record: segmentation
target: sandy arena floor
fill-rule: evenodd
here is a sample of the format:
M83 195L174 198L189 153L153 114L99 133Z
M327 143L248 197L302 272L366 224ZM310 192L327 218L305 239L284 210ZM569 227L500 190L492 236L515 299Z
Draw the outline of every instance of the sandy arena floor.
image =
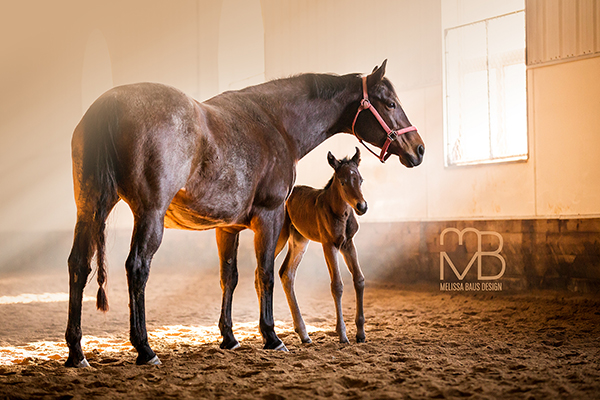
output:
M84 346L91 368L79 370L65 368L66 348L63 338L67 311L66 292L66 275L2 278L0 285L0 399L35 398L219 398L252 399L358 398L379 399L418 398L600 398L600 299L559 293L508 294L504 293L445 293L433 288L368 286L366 292L367 344L340 344L334 331L334 310L326 281L298 291L299 300L313 340L312 344L302 345L291 327L291 319L278 281L275 295L277 331L289 349L289 353L262 350L257 324L257 303L252 282L252 270L243 273L234 300L234 321L242 347L234 351L219 350L217 324L220 304L218 277L214 272L180 273L153 270L147 290L147 313L151 344L163 362L162 366L136 366L134 353L128 342L128 312L124 274L112 274L109 289L110 312L104 315L94 310L94 301L85 301L83 320ZM352 285L345 286L344 304L349 337L354 338L354 295ZM97 286L92 281L85 294L92 297ZM43 296L26 297L23 293L54 293Z

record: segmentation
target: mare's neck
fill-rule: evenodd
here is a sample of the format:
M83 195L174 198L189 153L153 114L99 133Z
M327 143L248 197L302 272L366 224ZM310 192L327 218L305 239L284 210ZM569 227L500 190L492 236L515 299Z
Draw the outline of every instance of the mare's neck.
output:
M321 93L311 85L318 85L318 83L312 82L308 79L304 79L306 86L301 88L291 101L286 102L283 123L288 134L295 144L298 160L304 156L330 137L338 133L350 133L352 121L362 95L361 79L356 75L349 75L345 76L327 76L327 79L332 80L332 85L338 87L327 94Z

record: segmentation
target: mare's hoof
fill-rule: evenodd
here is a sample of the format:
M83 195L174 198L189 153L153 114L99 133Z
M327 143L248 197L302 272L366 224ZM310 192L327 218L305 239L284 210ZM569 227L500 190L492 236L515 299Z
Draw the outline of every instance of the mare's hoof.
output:
M273 350L287 352L289 351L283 342L280 345L273 349Z
M308 344L312 343L312 340L308 337L304 339L301 339L302 343Z
M69 359L65 362L65 366L67 367L78 368L83 368L90 367L90 365L86 359L84 357L80 362L76 364L70 359Z
M153 353L151 353L155 355L148 359L149 355L145 357L140 354L137 358L136 361L136 365L160 365L162 364L158 356Z
M75 367L78 368L83 368L90 367L90 365L88 361L85 358L79 362Z
M226 350L234 350L240 347L239 341L235 340L234 341L227 343L224 342L220 344L220 348Z
M366 338L364 337L358 337L357 335L356 339L357 343L364 343L366 342Z
M152 359L146 362L147 365L161 365L162 363L158 357L158 356L155 355Z
M278 339L279 343L278 345L271 344L273 345L266 345L264 346L264 350L272 350L288 352L288 350L284 343L280 340L279 341Z

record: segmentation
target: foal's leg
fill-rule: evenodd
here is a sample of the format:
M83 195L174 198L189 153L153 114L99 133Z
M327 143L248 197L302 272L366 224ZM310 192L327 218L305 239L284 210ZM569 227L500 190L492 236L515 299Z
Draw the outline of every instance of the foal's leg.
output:
M284 204L276 209L272 210L261 209L257 211L251 223L251 228L255 234L254 242L257 261L257 267L255 277L255 284L260 306L260 319L259 324L264 343L264 348L287 351L287 349L281 340L277 336L274 330L273 305L274 269L274 260L276 247L285 215Z
M160 361L148 344L145 316L145 287L149 276L151 260L161 243L164 229L164 211L150 210L140 213L136 213L132 240L130 252L126 262L126 268L129 290L130 324L130 340L138 353L136 364L148 364L159 365Z
M220 274L221 288L223 293L220 319L219 326L223 340L219 347L223 349L234 349L240 346L235 338L232 329L232 301L233 293L238 282L237 255L239 240L239 232L228 232L219 228L215 230L220 261Z
M307 332L306 327L301 314L297 300L295 295L294 286L296 271L302 259L308 245L309 240L303 237L297 230L292 227L288 245L288 251L285 259L279 271L282 284L293 319L294 327L301 339L302 343L311 343L311 340Z
M327 244L323 243L323 249L330 276L331 280L331 292L334 299L336 310L336 331L338 334L341 343L349 343L346 332L346 328L342 313L342 305L343 283L340 273L337 260L338 252L337 248L331 244Z
M340 250L344 258L345 262L353 277L353 281L356 295L356 315L355 319L357 330L356 339L358 343L365 343L366 337L364 328L365 320L363 306L364 284L364 276L360 267L358 260L356 249L352 240L348 240Z

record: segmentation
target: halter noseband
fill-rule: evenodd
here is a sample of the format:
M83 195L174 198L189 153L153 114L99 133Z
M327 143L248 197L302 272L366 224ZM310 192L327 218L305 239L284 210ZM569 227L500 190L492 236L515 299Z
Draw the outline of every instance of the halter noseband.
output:
M362 79L363 97L353 122L352 125L352 133L356 136L360 143L364 146L383 163L388 159L391 154L387 154L387 151L392 141L396 140L399 135L412 131L417 131L416 126L410 126L396 131L389 128L389 127L369 100L367 90L367 78L365 75ZM379 155L369 148L357 134L355 131L355 125L360 112L368 108L378 121L386 133L386 140L381 149L381 153Z

